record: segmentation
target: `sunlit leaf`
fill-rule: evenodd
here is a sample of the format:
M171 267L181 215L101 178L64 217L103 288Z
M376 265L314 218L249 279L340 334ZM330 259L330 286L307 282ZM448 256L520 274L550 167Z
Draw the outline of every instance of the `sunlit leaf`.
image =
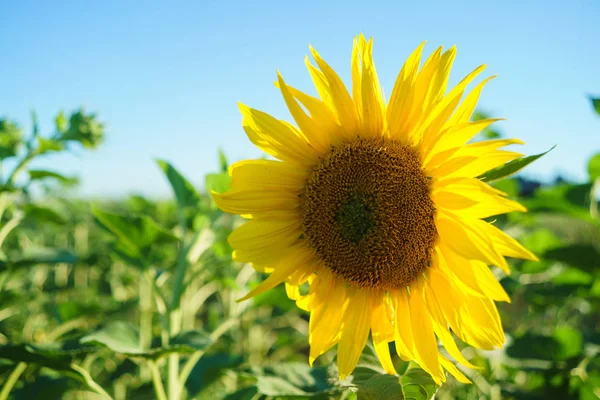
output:
M212 343L210 336L200 331L191 331L183 332L171 339L168 346L162 347L154 347L150 349L141 349L139 334L137 328L128 322L120 321L114 321L107 324L99 330L82 338L80 343L92 343L104 346L115 352L131 357L158 359L173 353L188 354L208 348Z
M54 210L48 207L38 205L30 204L26 204L24 208L25 213L26 217L39 223L53 223L59 225L64 225L66 222L66 218Z
M406 399L425 400L432 399L439 387L433 380L428 373L418 367L413 363L401 378L401 382L403 393Z
M218 174L207 174L205 177L205 187L208 193L215 191L219 193L223 193L228 190L231 182L231 177L226 173L222 173Z
M0 160L3 159L16 156L22 144L22 135L21 131L18 126L14 123L8 120L0 118Z
M228 171L228 162L226 157L222 149L219 149L218 153L219 159L220 172L222 172L224 173Z
M194 207L198 207L200 199L198 194L193 185L170 164L166 161L162 160L155 160L167 177L175 195L177 203L180 208Z
M55 118L55 127L58 132L62 133L66 132L68 125L68 123L63 111L60 111Z
M34 169L32 169L27 172L29 172L30 180L41 180L49 178L51 179L55 179L63 184L68 185L72 184L77 183L78 179L71 177L67 177L59 173L53 171Z
M587 167L590 181L594 181L596 179L600 178L600 153L596 153L589 161Z
M502 166L491 170L485 173L478 177L480 179L485 182L490 182L508 177L515 174L530 164L543 156L555 148L557 146L553 146L553 147L545 152L535 155L523 157L509 162Z
M590 97L590 100L595 111L599 116L600 114L600 98L596 98Z
M64 146L63 142L57 141L59 140L47 139L40 136L37 137L38 143L38 152L41 154L54 151L54 152L63 150Z
M85 148L94 149L104 140L104 124L98 121L95 113L88 113L82 108L71 114L67 128L61 130L62 134L59 140L66 141L73 141L81 143Z

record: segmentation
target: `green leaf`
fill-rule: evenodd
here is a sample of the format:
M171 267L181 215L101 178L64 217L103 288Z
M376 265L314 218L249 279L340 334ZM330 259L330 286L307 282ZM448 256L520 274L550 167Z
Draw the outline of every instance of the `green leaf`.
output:
M549 260L560 262L580 269L587 272L592 272L600 269L600 251L590 244L575 244L573 245L560 247L551 249L545 252L543 258Z
M33 363L53 369L58 370L69 370L71 364L75 358L92 352L96 350L93 346L87 346L74 342L63 342L65 343L39 344L9 344L0 346L0 358L4 359L8 359L15 362L20 362Z
M596 153L589 161L587 167L590 180L592 182L599 178L600 178L600 153ZM598 99L599 101L600 103L600 99Z
M114 321L109 323L99 330L82 338L80 343L95 343L106 347L117 353L125 355L129 357L135 357L153 359L158 359L173 353L186 354L190 354L200 350L205 350L213 343L208 334L200 331L191 331L183 332L171 339L168 346L164 347L154 347L150 349L142 350L140 347L139 333L136 327L127 322L121 321Z
M66 132L67 128L67 120L63 112L64 111L60 111L55 118L55 125L57 132L64 133Z
M228 162L226 157L222 149L219 149L218 153L219 159L220 172L225 173L228 171Z
M115 235L118 240L119 249L124 253L133 258L138 257L145 259L150 258L153 248L158 243L173 243L178 241L177 238L154 222L150 217L115 214L103 211L95 207L92 207L92 212L97 222L103 227Z
M165 174L172 188L176 198L178 206L183 209L190 207L195 208L199 206L200 198L194 186L184 177L169 163L163 160L155 160Z
M290 383L283 379L278 377L272 376L257 376L257 386L259 393L268 396L286 397L291 396L308 396L308 393L296 387Z
M50 139L46 139L40 136L37 137L38 143L38 152L41 154L54 151L60 151L64 149L64 144L61 142L56 140Z
M563 361L580 355L583 350L583 340L581 332L574 328L568 326L564 326L556 329L551 336L528 333L514 339L513 343L507 348L506 353L511 357L519 359L536 359L548 361Z
M67 220L63 216L52 209L48 207L41 206L32 204L26 204L24 208L25 213L26 217L38 223L53 223L58 225L62 225L66 224Z
M104 139L104 124L96 120L96 114L88 113L87 114L83 108L72 113L69 119L68 128L62 130L60 139L64 141L75 141L81 143L84 147L92 149L96 148Z
M212 190L218 193L223 193L229 190L230 185L231 181L231 177L226 173L222 173L218 174L207 174L205 177L205 185L206 191L210 194Z
M600 114L600 98L596 98L590 97L590 100L594 109L599 116Z
M0 160L3 159L16 156L22 144L22 135L21 131L17 125L8 120L4 119L0 119Z
M78 182L78 179L73 177L67 177L63 175L53 171L43 170L38 170L34 169L29 171L30 180L42 180L48 178L55 179L62 183L66 185L70 185Z
M77 257L72 253L70 251L57 249L32 249L25 252L20 252L18 257L9 257L8 260L0 260L0 271L9 268L20 268L29 267L42 264L52 265L62 263L67 263L72 264L77 261Z
M528 165L540 158L552 150L556 147L556 145L551 148L545 152L535 155L523 157L509 162L504 165L491 170L479 176L478 178L485 182L490 182L508 177L518 172L524 168Z
M229 369L237 368L243 361L243 357L238 354L233 354L225 352L216 352L218 353L206 354L200 359L193 368L185 384L187 390L190 398L196 398L199 393L214 385L225 373ZM234 399L244 399L245 397L241 396L239 397L231 397ZM254 387L254 395L258 392Z
M130 323L119 321L110 322L110 323L98 331L83 337L80 341L82 343L96 343L105 346L118 353L129 354L136 354L141 353L138 330Z
M406 400L412 399L419 400L428 400L433 398L439 387L433 380L429 374L412 363L411 362L408 369L401 378L402 390Z

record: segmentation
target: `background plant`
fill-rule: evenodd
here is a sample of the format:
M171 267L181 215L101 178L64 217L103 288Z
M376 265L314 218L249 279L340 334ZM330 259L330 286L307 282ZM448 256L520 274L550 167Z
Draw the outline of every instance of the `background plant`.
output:
M236 300L264 278L249 266L233 262L226 238L240 220L217 209L208 193L212 190L223 192L228 188L227 161L222 151L217 172L206 175L203 190L196 189L169 161L156 160L156 179L168 179L174 199L157 201L140 196L91 204L68 194L77 181L51 170L32 169L30 161L80 147L92 150L103 142L104 128L94 115L78 109L67 118L60 112L55 121L55 132L41 136L33 114L33 131L26 139L15 122L0 119L0 162L4 168L0 181L0 400L41 398L48 399L305 399L309 398L414 399L474 399L600 399L600 224L597 195L600 188L600 152L588 161L588 182L576 183L557 178L553 183L544 184L512 175L541 155L522 158L482 177L524 203L530 212L499 217L495 223L521 240L543 260L538 263L527 261L513 262L511 276L499 275L513 302L499 305L508 340L504 348L490 353L465 347L464 354L482 369L466 371L474 385L462 385L451 379L440 389L416 365L394 359L400 377L385 375L371 349L367 347L353 376L338 382L334 351L323 355L312 369L308 365L308 316L287 298L283 285L248 301L237 304ZM502 137L500 131L485 131L484 138ZM591 99L596 112L600 113L600 99Z

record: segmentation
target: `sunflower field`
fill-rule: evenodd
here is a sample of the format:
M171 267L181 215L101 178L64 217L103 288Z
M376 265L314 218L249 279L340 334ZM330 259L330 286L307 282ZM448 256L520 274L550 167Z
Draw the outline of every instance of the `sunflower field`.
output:
M53 132L39 132L35 113L32 117L33 132L22 131L23 121L0 119L0 248L0 400L62 399L167 400L190 399L230 400L289 399L465 399L519 399L600 400L600 151L587 162L588 182L571 182L558 178L551 184L528 180L521 170L545 154L517 156L477 177L525 207L528 211L481 217L535 254L528 259L508 258L508 268L491 270L501 285L482 288L488 280L465 276L459 288L467 296L479 289L507 298L496 303L505 338L494 350L469 335L459 335L463 321L480 322L476 330L484 335L495 330L467 308L444 337L436 330L441 343L431 354L421 353L420 336L432 331L430 318L414 312L419 305L410 300L415 348L403 351L402 330L389 338L378 338L375 318L364 328L358 315L339 325L364 332L365 346L357 339L327 341L314 335L310 311L301 302L313 294L308 285L327 276L325 272L303 278L287 274L277 281L278 268L253 268L254 260L269 257L274 250L236 248L235 229L260 219L226 194L235 192L226 151L219 151L219 164L204 179L204 187L196 187L177 169L176 160L156 159L155 179L165 179L172 187L172 198L160 201L135 195L118 201L86 201L72 194L79 181L55 170L35 169L31 162L77 148L84 154L102 146L105 132L103 117L81 110L56 115ZM352 222L349 241L358 243L369 230L370 203L362 197L350 200L335 218ZM350 258L341 266L332 268L334 275L368 290L380 290L387 275L353 275L344 268L352 262ZM511 136L481 123L482 129L470 142L501 141ZM309 215L311 225L301 234L318 243L325 214ZM318 204L320 191L303 190L302 204ZM290 86L285 102L309 100ZM445 358L448 354L466 360L471 367L456 366ZM467 115L473 123L490 120L483 111ZM370 142L362 140L355 151L371 152ZM600 99L591 99L591 111L600 115ZM444 310L457 299L448 294L439 308ZM429 268L429 261L414 260L416 269ZM402 286L416 277L410 274L397 278ZM310 181L311 186L332 176L329 172ZM334 155L324 159L341 172ZM323 312L332 319L347 311ZM333 304L336 292L321 295ZM386 252L408 260L412 254ZM434 242L416 228L414 235ZM363 84L371 72L366 66L362 75ZM402 316L402 309L395 308L395 322ZM463 201L448 194L448 203ZM359 154L348 147L343 155ZM435 368L443 375L445 382L436 377ZM433 353L436 365L427 362ZM414 322L423 320L423 330ZM281 77L279 88L287 88ZM238 301L249 293L255 296Z

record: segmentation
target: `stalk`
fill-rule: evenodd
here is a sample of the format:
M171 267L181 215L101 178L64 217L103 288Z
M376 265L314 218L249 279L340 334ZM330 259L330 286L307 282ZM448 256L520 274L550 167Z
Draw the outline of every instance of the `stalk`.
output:
M186 232L185 216L180 208L179 215L179 225L181 232L181 236L180 249L174 278L172 295L169 310L169 337L173 337L181 331L182 322L181 305L181 298L185 289L184 282L188 264L187 261L187 253L189 249L185 242ZM180 359L179 354L175 353L168 356L168 400L179 400L182 388L179 384L179 365Z
M18 381L18 380L27 367L27 364L24 362L20 362L11 373L5 383L0 392L0 400L4 400L8 399L8 396L12 389Z
M150 349L152 340L152 320L153 314L152 309L153 299L152 288L153 290L152 280L153 278L151 270L141 275L139 290L140 308L140 350L146 350ZM143 381L147 381L151 378L149 369L143 363L140 367L140 374Z
M600 177L595 179L592 185L592 186L590 194L590 213L593 219L594 218L598 218L598 200L596 197L596 193L600 188Z

